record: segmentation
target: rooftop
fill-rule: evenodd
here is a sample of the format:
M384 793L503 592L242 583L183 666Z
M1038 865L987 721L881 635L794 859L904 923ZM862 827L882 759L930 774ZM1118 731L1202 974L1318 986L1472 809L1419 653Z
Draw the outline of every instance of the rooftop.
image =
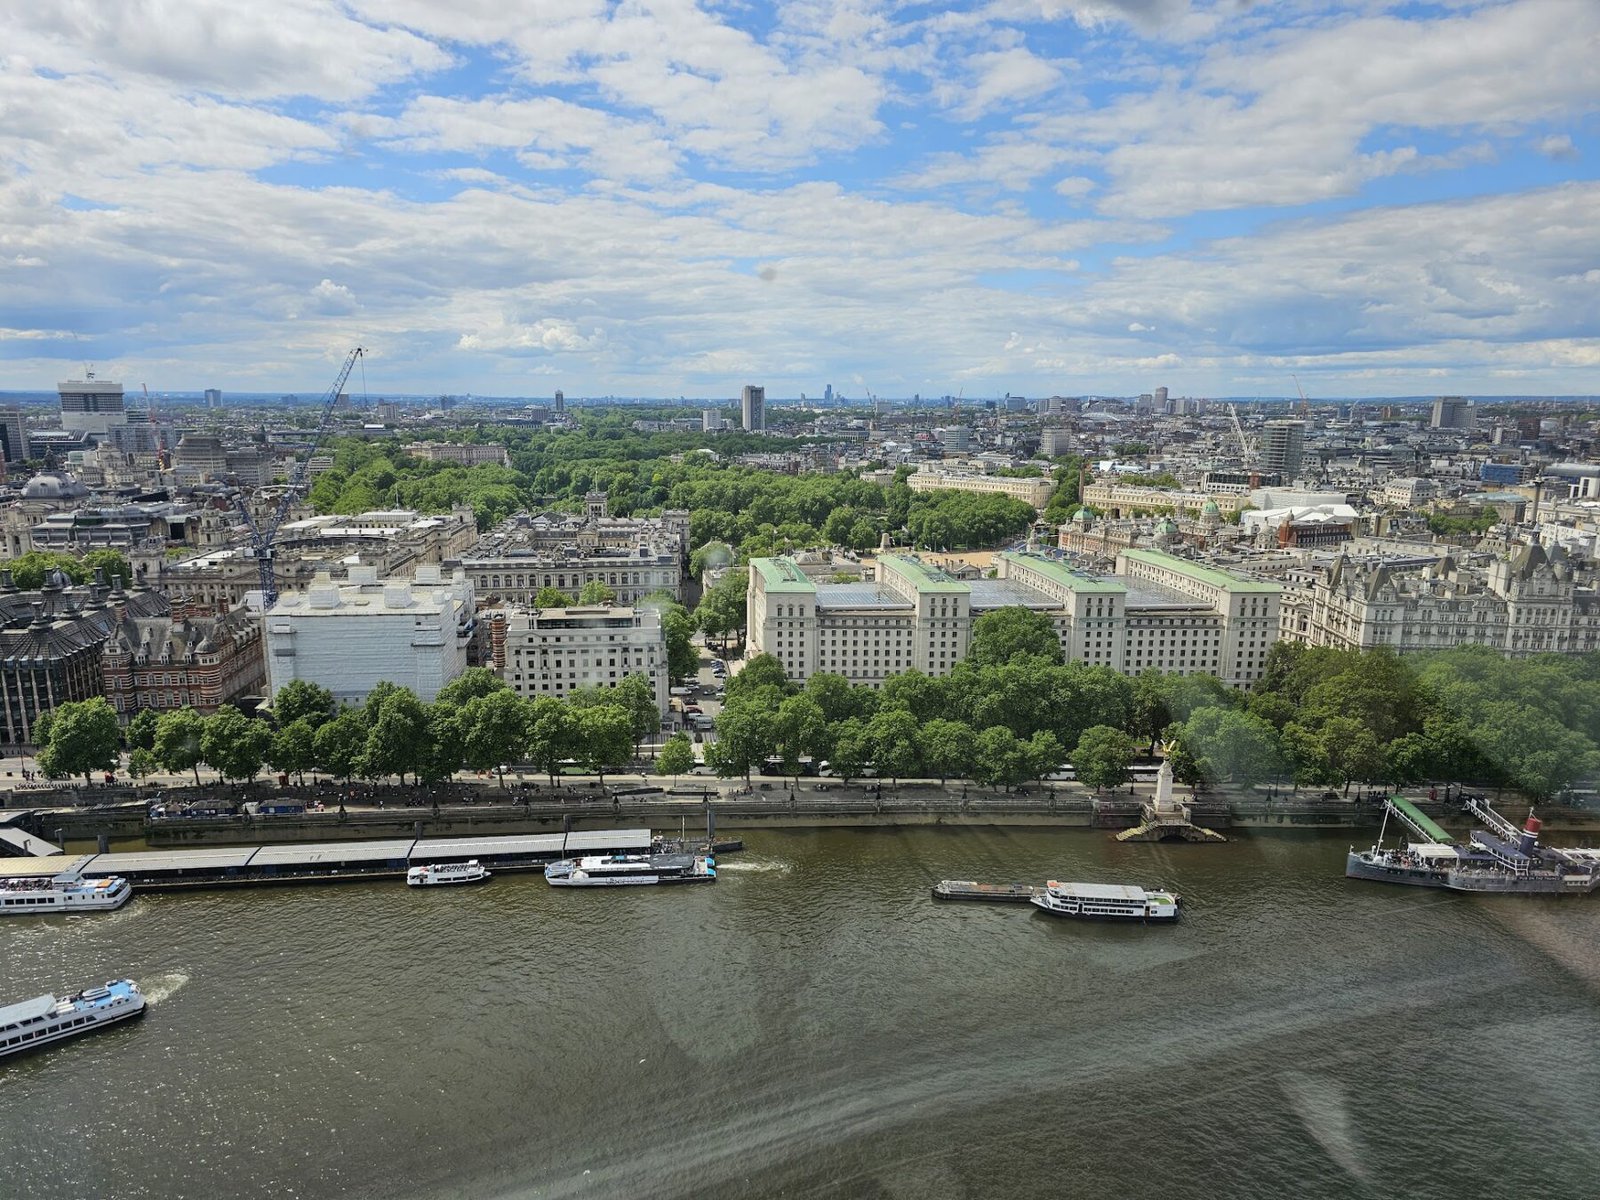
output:
M1041 555L1022 552L1004 552L1001 557L1036 571L1058 585L1071 589L1076 592L1101 593L1117 593L1124 590L1121 583L1088 575L1074 570L1058 560Z
M752 567L761 574L765 592L776 593L809 594L817 591L817 586L792 561L772 558L757 558L752 560Z
M1059 607L1059 602L1015 580L993 579L979 579L971 581L971 608L974 613L1005 607L1021 607L1040 610L1053 610Z
M1238 592L1270 594L1282 591L1279 584L1249 580L1231 573L1157 551L1134 549L1126 549L1121 552L1126 559L1157 568L1173 570L1204 583Z
M848 583L844 584L820 584L814 586L818 609L870 608L888 610L901 609L909 614L913 607L910 601L882 586L871 583Z
M904 555L885 556L884 565L892 565L913 582L919 592L928 592L942 594L960 594L967 591L968 585L955 579L942 570L929 564L914 556Z

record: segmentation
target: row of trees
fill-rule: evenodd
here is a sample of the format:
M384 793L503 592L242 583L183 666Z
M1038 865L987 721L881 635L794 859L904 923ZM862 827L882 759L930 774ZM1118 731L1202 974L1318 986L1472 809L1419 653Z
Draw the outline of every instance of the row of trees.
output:
M1167 745L1177 779L1199 786L1250 786L1275 780L1297 787L1349 787L1353 783L1406 785L1432 779L1482 781L1545 798L1600 770L1600 656L1545 656L1509 661L1488 648L1472 647L1403 659L1387 651L1356 652L1278 644L1269 654L1263 679L1249 694L1228 687L1215 677L1148 672L1131 678L1104 667L1064 662L1050 620L1018 607L987 614L975 623L969 656L942 678L907 671L874 688L821 672L797 687L770 656L758 656L732 680L708 762L725 775L745 773L774 756L796 771L803 758L828 759L846 776L870 767L887 778L914 772L1010 785L1051 771L1069 755L1081 781L1097 787L1117 787L1137 753ZM1019 759L1022 747L1034 747L1037 758Z
M326 688L295 680L276 694L271 722L225 707L208 717L188 708L159 715L144 709L120 732L115 713L102 697L61 706L40 724L38 763L45 774L56 779L114 769L122 738L130 750L130 770L137 779L157 771L192 772L197 785L204 765L225 781L249 781L265 767L303 779L312 770L343 780L399 778L400 782L442 782L462 770L503 770L507 763L531 762L554 779L567 761L600 776L631 761L641 740L659 730L660 717L651 683L644 676L630 675L613 687L582 688L565 698L521 699L490 671L473 667L445 688L435 702L425 705L410 688L380 682L361 706L336 706Z
M722 462L687 451L711 447L722 457L751 449L769 451L803 446L801 439L752 440L745 434L637 433L622 413L583 413L578 431L484 429L475 436L507 444L511 466L466 466L422 461L406 453L400 440L333 439L334 467L318 477L309 497L318 512L352 512L399 505L440 512L460 503L470 505L484 530L514 511L543 505L577 511L587 491L604 491L611 511L624 516L677 508L691 512L691 543L725 542L747 558L814 546L835 544L868 551L888 532L893 540L944 550L991 545L1024 532L1036 515L1026 504L1005 497L958 492L912 492L905 480L911 468L901 468L889 487L845 473L790 476ZM1063 520L1077 494L1077 463L1062 459L1050 510Z
M75 584L83 584L93 580L96 570L102 570L108 583L115 577L120 577L126 585L132 585L133 573L129 561L120 551L108 547L89 551L81 557L66 552L33 550L0 564L12 572L13 583L21 590L40 589L48 572L59 569Z

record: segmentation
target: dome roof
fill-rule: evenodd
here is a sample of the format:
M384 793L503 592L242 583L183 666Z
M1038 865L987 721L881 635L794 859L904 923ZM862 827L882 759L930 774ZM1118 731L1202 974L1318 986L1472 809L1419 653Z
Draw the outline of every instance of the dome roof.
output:
M1085 507L1081 507L1074 515L1072 519L1075 523L1086 525L1091 521L1089 510Z
M25 484L22 493L23 499L67 499L87 495L87 489L70 476L62 472L47 472L38 473Z
M1204 516L1220 515L1220 509L1215 500L1209 499L1202 504L1201 513Z

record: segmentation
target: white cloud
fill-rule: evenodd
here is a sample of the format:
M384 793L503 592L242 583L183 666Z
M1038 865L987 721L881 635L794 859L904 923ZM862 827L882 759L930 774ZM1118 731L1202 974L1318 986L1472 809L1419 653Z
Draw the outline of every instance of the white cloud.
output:
M1560 160L1578 158L1578 152L1569 134L1551 134L1538 139L1535 145L1538 152L1550 158Z
M965 60L971 81L966 87L950 94L949 101L963 119L973 120L994 109L1013 102L1034 99L1054 90L1062 81L1061 71L1054 65L1019 46L1003 50L974 54Z
M312 0L276 0L271 4L216 0L119 0L110 4L87 0L54 0L8 5L6 24L8 51L33 66L71 75L137 76L220 95L258 98L302 95L347 100L364 95L384 84L449 65L449 56L435 44L413 34L351 19L336 6Z

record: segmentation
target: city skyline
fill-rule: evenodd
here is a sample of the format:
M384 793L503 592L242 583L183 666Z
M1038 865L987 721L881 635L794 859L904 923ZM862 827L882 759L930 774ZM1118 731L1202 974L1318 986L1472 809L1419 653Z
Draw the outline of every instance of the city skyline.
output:
M154 390L301 391L324 384L351 345L368 346L367 390L507 395L731 396L756 379L775 400L832 385L850 395L1136 394L1162 382L1187 395L1293 395L1292 375L1315 397L1593 393L1600 240L1588 216L1600 203L1588 138L1600 92L1600 9L1579 0L1248 5L1164 0L1000 4L938 14L846 3L731 10L576 3L531 15L484 4L227 7L198 1L156 20L135 4L103 13L72 4L16 12L0 89L9 117L0 134L0 386L42 392L84 369Z

